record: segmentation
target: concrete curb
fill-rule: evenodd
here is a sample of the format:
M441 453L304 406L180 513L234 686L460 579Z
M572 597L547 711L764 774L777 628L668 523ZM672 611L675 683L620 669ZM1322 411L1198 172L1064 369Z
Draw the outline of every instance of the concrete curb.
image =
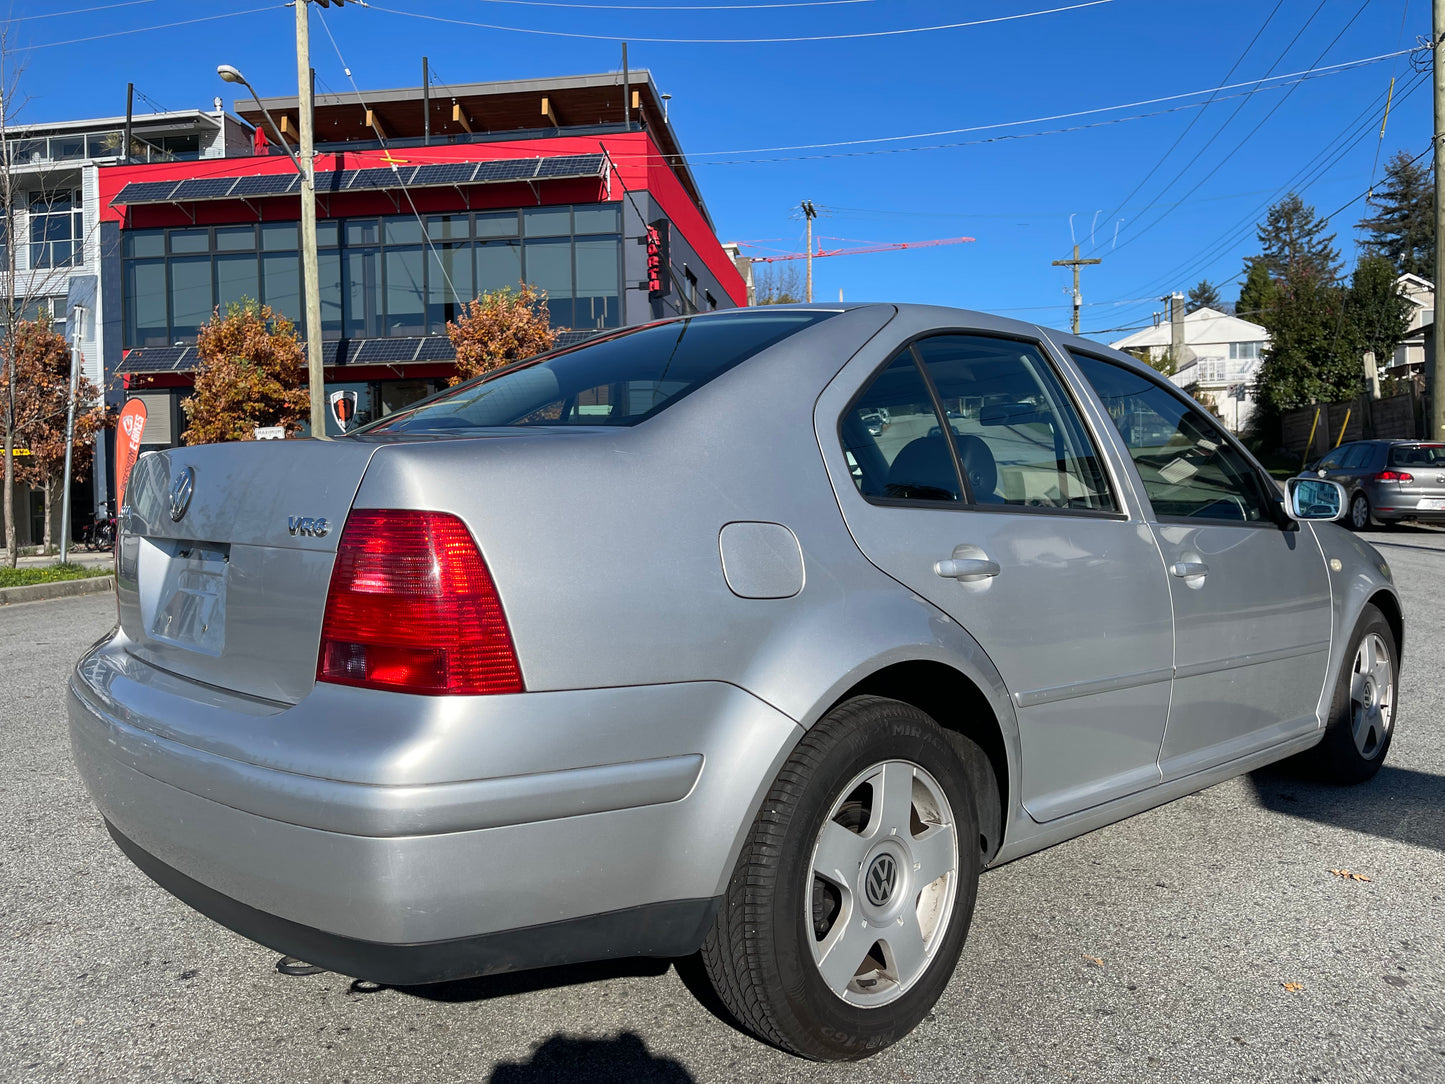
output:
M25 603L58 598L113 591L115 586L114 575L108 575L5 588L0 588L0 606L17 603Z

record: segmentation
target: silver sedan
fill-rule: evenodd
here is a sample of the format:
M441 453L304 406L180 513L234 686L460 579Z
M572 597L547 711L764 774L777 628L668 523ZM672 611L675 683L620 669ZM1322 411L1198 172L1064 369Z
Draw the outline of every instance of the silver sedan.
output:
M1152 370L1090 341L976 312L878 304L741 310L634 327L470 381L343 439L184 447L141 457L120 516L117 628L80 659L68 688L74 757L116 843L147 874L201 912L281 953L386 984L414 984L609 956L698 954L724 1004L756 1036L811 1059L858 1059L903 1037L928 1011L956 968L982 871L1270 762L1297 755L1330 780L1359 783L1377 772L1393 736L1403 619L1387 566L1376 551L1328 521L1344 508L1340 487L1318 478L1292 483L1287 502L1233 437Z

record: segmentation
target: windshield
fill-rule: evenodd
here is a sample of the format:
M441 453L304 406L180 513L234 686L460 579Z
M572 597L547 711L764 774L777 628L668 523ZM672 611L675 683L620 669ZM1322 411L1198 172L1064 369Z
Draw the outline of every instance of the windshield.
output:
M800 310L763 312L749 309L735 314L713 315L642 326L559 353L521 362L471 380L366 428L365 432L423 432L499 426L630 426L649 418L729 369L804 328L836 315L836 311Z

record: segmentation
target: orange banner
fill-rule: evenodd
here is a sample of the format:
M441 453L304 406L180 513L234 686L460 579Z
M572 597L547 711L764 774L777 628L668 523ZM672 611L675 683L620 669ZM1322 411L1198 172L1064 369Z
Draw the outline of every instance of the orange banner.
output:
M115 505L117 516L124 505L125 492L129 476L139 454L147 413L144 401L132 398L125 405L120 415L116 443L116 468Z

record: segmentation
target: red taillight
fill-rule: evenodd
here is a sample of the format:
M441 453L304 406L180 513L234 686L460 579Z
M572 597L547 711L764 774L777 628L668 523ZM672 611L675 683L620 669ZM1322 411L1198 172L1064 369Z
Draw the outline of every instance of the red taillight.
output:
M317 672L318 681L433 695L472 695L522 692L520 669L498 593L473 538L458 517L444 513L402 510L352 511L341 536L326 604Z
M1373 480L1381 482L1413 483L1414 479L1412 474L1393 470L1386 470L1376 474Z

